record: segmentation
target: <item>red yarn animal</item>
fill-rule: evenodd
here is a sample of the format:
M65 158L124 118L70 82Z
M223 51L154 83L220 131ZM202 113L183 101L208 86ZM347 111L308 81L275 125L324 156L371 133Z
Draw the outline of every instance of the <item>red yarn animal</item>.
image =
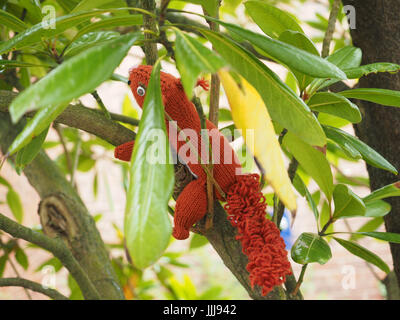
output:
M213 157L213 174L216 181L227 197L225 208L228 214L228 218L233 226L237 228L238 233L236 238L241 241L243 253L247 255L249 261L247 268L250 274L251 286L258 285L262 288L262 294L266 295L275 286L283 283L286 275L291 274L290 264L288 260L284 242L276 225L265 217L266 211L265 199L260 190L258 174L240 174L241 167L233 149L229 145L226 139L208 119L206 125L209 130L210 143ZM173 236L177 239L188 239L190 228L196 223L203 218L207 211L206 175L197 157L188 160L186 164L197 177L185 187L177 199L175 208ZM201 125L199 117L194 106L187 97L184 91L180 80L169 74L161 72L161 88L166 113L177 122L177 127L181 129L192 129L197 134L195 147L201 151ZM145 92L152 69L152 66L140 66L130 71L129 84L139 106L143 106ZM130 160L134 142L132 141L119 146L115 150L115 157L126 161ZM188 149L185 139L175 141L169 137L172 147L179 152ZM201 79L198 84L207 90L209 86ZM215 194L218 199L223 200L220 194L215 190ZM167 129L171 125L167 120ZM185 145L185 149L180 149Z

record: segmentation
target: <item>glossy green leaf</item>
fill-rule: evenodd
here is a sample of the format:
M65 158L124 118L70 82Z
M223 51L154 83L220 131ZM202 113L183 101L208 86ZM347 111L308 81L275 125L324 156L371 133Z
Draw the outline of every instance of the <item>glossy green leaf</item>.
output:
M20 248L18 246L15 252L15 256L16 260L19 264L19 265L23 267L24 270L27 270L29 266L29 263L28 258L24 251Z
M78 39L85 34L103 29L113 28L115 27L124 26L143 25L143 15L137 14L135 15L123 16L119 16L107 18L101 20L87 25L80 29L74 38L74 39Z
M347 250L351 253L359 257L368 262L373 264L385 272L388 273L390 272L390 269L384 261L379 257L375 254L365 248L354 242L349 241L342 239L334 237L335 240Z
M292 134L288 132L285 136L283 140L283 146L294 156L306 173L310 175L320 187L330 201L332 196L333 188L333 178L330 166L324 154L320 151L303 142L299 138Z
M136 139L131 162L129 188L127 194L127 200L124 225L126 244L134 265L140 269L148 267L158 259L168 245L172 230L171 223L169 219L167 205L172 193L174 182L173 168L170 160L168 139L166 132L160 85L160 61L154 66L148 86L143 107L143 112ZM156 139L158 152L160 162L152 163L148 158L149 153L154 147Z
M87 49L101 44L116 38L121 35L117 32L113 31L102 31L98 32L93 32L87 33L83 35L79 38L72 42L65 51L64 56L67 58L75 55Z
M337 143L348 156L354 159L361 159L362 157L361 153L360 153L356 147L351 143L339 132L335 130L331 130L331 127L324 127L325 132L328 138L332 140Z
M2 26L8 27L12 30L17 32L21 32L27 29L27 25L21 20L8 12L5 11L0 9L0 19Z
M244 3L249 14L256 24L261 28L264 33L273 38L278 38L284 31L289 30L295 31L303 33L302 29L293 17L285 11L278 8L265 2L259 1L248 1Z
M15 165L18 169L19 170L23 170L26 165L33 161L37 154L38 154L42 147L42 145L47 135L49 128L48 126L47 128L42 131L39 135L32 139L32 141L18 152L15 161Z
M128 34L89 49L64 62L45 77L26 89L13 100L9 109L13 122L18 121L25 112L38 109L47 106L52 106L70 102L73 98L78 98L84 94L91 92L104 81L109 79L113 73L114 69L118 66L130 48L139 37L139 34Z
M391 205L388 203L382 200L372 200L374 201L369 201L365 203L366 207L366 211L365 216L368 217L382 217L389 213L391 210Z
M279 40L289 44L319 57L319 52L314 43L304 34L299 32L293 31L285 31L280 35ZM296 78L299 85L300 90L302 91L312 82L313 78L302 73L296 70L292 70Z
M190 99L192 97L193 91L199 76L201 72L215 73L226 63L217 55L213 51L206 47L197 40L184 33L178 29L174 27L175 36L176 34L175 46L176 46L175 50L176 62L177 68L181 76L181 80L186 94Z
M325 136L322 131L319 123L304 101L297 96L282 82L278 76L252 54L229 39L221 34L217 34L207 30L201 30L212 43L214 47L228 63L246 79L251 84L255 87L263 99L270 115L272 119L280 124L309 144L323 146L326 142Z
M353 123L359 123L362 119L361 113L358 107L347 99L340 95L335 93L327 92L318 92L312 96L308 103L309 107L314 111L327 113L338 117L343 118Z
M23 219L23 214L24 216L22 204L19 196L17 192L13 189L9 189L6 196L7 203L12 213L16 220L20 223L22 223Z
M350 68L357 67L360 65L362 58L362 52L360 48L358 48L351 46L347 46L345 47L340 49L336 51L329 56L327 58L328 61L334 64L342 69L346 69Z
M224 22L217 20L219 24L225 27L226 29L240 37L250 42L265 52L274 59L294 69L312 77L323 78L331 78L346 79L345 73L335 65L320 57L303 50L297 48L281 41L276 40L243 28L237 25Z
M359 99L383 105L388 106L400 107L400 91L396 91L392 90L375 88L358 88L356 89L352 89L340 92L339 94L347 98Z
M291 256L293 260L297 263L302 264L312 263L316 262L322 265L329 261L332 256L330 248L328 244L323 238L316 234L312 233L302 233L295 242L292 247L291 252Z
M347 217L360 216L364 216L366 212L366 207L364 203L361 198L351 191L346 185L342 184L336 185L333 193L333 197L335 206L335 210L333 216L334 219L337 219Z
M360 65L362 57L362 53L361 49L351 46L347 46L336 51L325 59L338 67L343 70L357 67ZM331 85L339 81L339 79L316 79L311 83L312 93L316 89L321 89Z
M211 16L215 16L217 12L217 5L219 0L177 0L180 1L187 2L200 5L206 10L207 14ZM231 1L233 0L229 0Z
M392 184L390 184L385 186L372 192L372 193L367 196L363 198L364 202L367 202L375 200L384 199L390 197L400 196L400 181L397 182Z
M400 235L399 233L381 232L359 232L360 234L382 240L394 243L400 243Z
M359 139L339 129L329 126L323 126L325 132L328 137L333 140L337 143L342 146L348 145L355 149L360 153L362 157L367 163L371 165L391 172L397 174L396 168L392 165L384 158L378 153Z
M16 35L12 38L7 41L0 43L0 54L10 51L16 50L27 46L39 43L43 40L53 37L69 29L78 25L83 22L88 21L93 17L97 16L103 13L117 11L121 9L106 9L102 10L94 10L87 12L74 13L72 14L62 16L55 19L56 29L49 28L45 23L40 22L35 25Z
M370 64L357 67L343 69L343 70L346 74L348 79L358 79L369 74L382 72L397 73L400 69L400 65L392 63L372 63L374 64Z
M37 112L33 118L27 124L14 140L8 150L9 154L11 155L18 151L27 145L34 138L38 136L47 128L48 128L52 121L57 118L57 116L61 114L67 106L67 104L62 104L55 107L51 107L53 106L43 108Z

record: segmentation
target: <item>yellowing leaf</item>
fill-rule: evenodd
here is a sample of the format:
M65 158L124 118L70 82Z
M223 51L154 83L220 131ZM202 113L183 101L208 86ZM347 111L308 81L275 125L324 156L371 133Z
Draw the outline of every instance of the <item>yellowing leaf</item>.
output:
M292 185L285 167L280 146L276 136L275 131L270 116L264 103L257 91L245 79L241 78L241 86L240 88L227 71L221 71L218 73L226 93L232 113L233 120L237 128L242 130L242 134L246 143L250 150L260 163L265 171L265 180L271 185L278 196L288 209L292 211L296 209L296 198L293 190ZM246 132L248 129L253 130L250 137L250 131Z
M128 116L134 119L139 119L139 116L138 111L134 106L131 101L128 94L126 94L123 101L122 106L122 113L123 115ZM130 129L134 131L136 131L136 127L132 125L128 124L123 124L122 122L122 126L123 125Z

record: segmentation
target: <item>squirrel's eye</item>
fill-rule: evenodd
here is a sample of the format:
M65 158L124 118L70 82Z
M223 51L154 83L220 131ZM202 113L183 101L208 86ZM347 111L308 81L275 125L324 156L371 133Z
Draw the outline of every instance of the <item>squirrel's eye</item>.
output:
M138 86L137 89L137 94L140 96L144 96L145 94L145 88L141 87L143 86Z

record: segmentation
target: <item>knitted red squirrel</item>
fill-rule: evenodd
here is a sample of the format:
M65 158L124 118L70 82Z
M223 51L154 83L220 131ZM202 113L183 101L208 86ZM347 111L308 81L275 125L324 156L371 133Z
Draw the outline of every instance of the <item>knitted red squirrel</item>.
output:
M291 274L291 269L284 243L279 230L274 223L265 218L266 212L266 206L265 199L260 189L258 174L240 174L241 167L233 149L229 145L226 139L216 128L208 119L206 125L209 130L210 142L213 153L213 174L216 181L226 195L225 199L215 190L215 196L220 200L226 200L225 208L230 222L237 230L237 239L241 241L243 253L247 255L249 261L247 267L250 274L251 286L258 285L262 288L262 294L265 295L271 291L274 286L282 284L285 280L285 276ZM207 211L206 174L197 158L186 163L197 178L188 184L177 198L174 217L174 225L173 236L177 239L188 239L190 228L204 216ZM194 106L187 97L184 91L180 80L169 74L161 72L161 88L166 113L177 122L177 127L181 129L193 129L197 136L197 150L201 150L201 139L200 135L201 125L199 117ZM129 84L138 104L142 107L149 78L152 70L152 66L140 66L130 70ZM115 157L128 162L131 157L134 141L119 145L115 150ZM173 148L179 152L180 148L186 144L185 138L181 141L170 141ZM197 83L207 90L208 86L203 80ZM167 129L170 124L167 120Z

